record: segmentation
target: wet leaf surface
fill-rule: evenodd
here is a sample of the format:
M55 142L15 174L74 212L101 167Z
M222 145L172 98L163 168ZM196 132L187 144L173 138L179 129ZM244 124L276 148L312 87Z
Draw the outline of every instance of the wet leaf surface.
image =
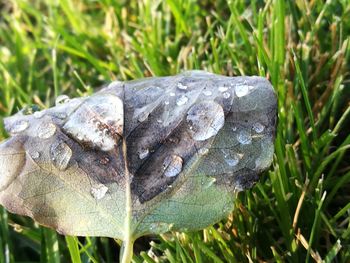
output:
M0 144L0 202L11 212L32 217L41 224L54 228L62 234L85 236L105 236L123 239L130 237L134 239L145 234L165 232L171 230L193 230L203 228L222 219L231 211L236 192L249 188L258 180L258 175L269 167L272 160L276 118L276 97L268 80L258 77L226 77L199 71L191 71L176 76L144 79L127 82L113 82L109 86L89 97L71 99L61 95L56 101L56 106L42 111L22 111L5 120L5 127L11 137ZM126 152L123 151L123 140L126 144ZM124 170L126 161L129 173Z

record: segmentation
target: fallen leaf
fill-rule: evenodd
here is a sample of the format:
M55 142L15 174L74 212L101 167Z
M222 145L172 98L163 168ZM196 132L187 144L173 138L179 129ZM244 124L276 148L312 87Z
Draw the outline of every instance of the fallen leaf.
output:
M189 71L176 76L149 78L126 82L113 82L107 87L89 97L70 99L60 96L55 107L40 111L21 111L15 115L5 119L5 127L11 137L0 145L0 202L11 212L31 217L41 224L54 228L61 234L83 236L104 236L127 240L134 240L142 235L163 233L170 230L185 231L200 229L216 222L225 217L232 211L235 193L250 187L258 180L258 175L269 167L273 158L276 117L276 97L272 87L266 79L259 77L226 77L201 71Z

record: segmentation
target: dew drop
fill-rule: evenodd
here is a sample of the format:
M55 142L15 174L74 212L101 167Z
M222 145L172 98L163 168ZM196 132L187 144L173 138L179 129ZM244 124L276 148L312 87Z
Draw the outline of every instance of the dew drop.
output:
M137 119L139 122L143 122L146 121L149 115L149 112L141 112Z
M149 149L142 149L139 153L139 157L141 160L146 158L149 154Z
M174 92L170 92L170 96L173 97L176 95Z
M47 139L51 137L55 134L56 130L56 125L50 122L48 123L43 123L38 129L37 134L39 138L43 139Z
M204 90L203 93L205 96L211 96L212 94L213 93L209 90Z
M38 111L34 112L33 116L37 119L43 118L42 117L45 115L45 111Z
M209 149L205 147L200 149L199 150L198 152L200 155L204 155L208 154L209 150Z
M187 86L182 84L182 83L179 82L177 85L177 87L181 90L186 90L188 87Z
M264 131L265 127L265 126L258 122L256 123L254 123L253 126L253 130L257 133L262 133Z
M157 227L158 226L154 223L151 223L149 227L150 231L152 232L156 231Z
M61 95L57 97L55 101L55 104L56 106L64 104L68 102L69 102L70 98L66 95Z
M166 105L169 105L169 101L164 101L165 106Z
M28 105L23 108L20 112L24 115L31 115L40 110L39 106L34 104L35 105Z
M248 94L249 90L249 86L247 85L239 85L235 87L235 92L237 96L238 97L242 97Z
M235 153L230 152L230 150L228 149L223 149L220 151L222 151L224 155L225 161L228 165L232 167L238 164L240 158L238 157L240 156Z
M38 159L40 157L40 153L36 151L30 151L29 154L30 155L32 159Z
M106 156L105 156L99 160L99 162L101 165L105 165L109 163L110 161L110 159Z
M235 131L233 132L237 131L237 127L235 126L234 125L231 129L233 130L231 131Z
M209 182L208 187L214 184L217 180L215 177L210 177L210 181Z
M226 99L230 98L231 94L228 92L224 92L223 95L224 98Z
M51 146L50 151L51 160L52 160L54 166L58 169L62 171L66 170L68 166L70 160L72 156L72 152L71 148L64 142L59 140L54 142Z
M24 120L19 120L21 121L17 121L11 126L10 131L10 133L19 133L25 131L29 126L29 122Z
M164 160L163 164L164 174L167 177L174 177L178 175L182 170L183 160L180 156L176 155L170 155L172 156L167 156Z
M237 140L242 144L250 144L252 142L252 138L250 132L246 130L241 130L237 135Z
M239 161L239 159L235 157L233 158L225 158L225 162L230 166L232 167L237 165Z
M149 227L149 230L153 233L158 233L158 234L170 231L173 227L173 224L169 224L164 222L158 222L154 223L151 223Z
M62 120L67 118L67 114L64 112L56 112L52 114L54 115L53 116L59 119L63 119Z
M228 88L229 87L221 86L217 89L221 92L224 92L228 90Z
M187 103L188 99L186 96L183 95L181 96L177 99L176 104L179 106L185 105Z
M213 136L215 136L224 125L225 119L223 108L220 105L213 101L204 101L194 105L188 112L186 119L189 127L193 127L189 131L194 139L198 141L203 141L208 139Z
M91 187L91 188L90 192L93 197L97 200L99 200L103 198L106 194L108 190L108 186L107 188L104 184L98 184L98 185Z

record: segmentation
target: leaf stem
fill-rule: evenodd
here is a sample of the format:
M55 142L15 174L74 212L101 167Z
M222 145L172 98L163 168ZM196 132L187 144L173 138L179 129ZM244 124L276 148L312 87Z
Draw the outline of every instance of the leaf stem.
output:
M133 245L134 241L132 237L131 236L131 222L132 212L131 191L130 186L131 180L128 168L127 157L127 147L126 140L127 139L123 138L123 152L125 175L125 186L126 202L125 206L126 210L126 215L124 224L124 229L125 229L120 258L121 263L130 263L132 259L133 253Z
M132 259L133 255L133 247L134 241L129 237L123 241L121 251L120 258L120 262L123 263L130 263Z

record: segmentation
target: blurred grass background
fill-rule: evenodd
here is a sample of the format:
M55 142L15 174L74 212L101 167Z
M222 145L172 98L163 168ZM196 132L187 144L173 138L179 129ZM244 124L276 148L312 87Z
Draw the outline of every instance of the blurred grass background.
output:
M172 233L142 238L136 242L134 262L350 262L350 61L350 0L300 0L238 1L153 0L105 0L101 1L85 0L0 0L0 116L4 117L14 113L26 105L36 104L43 108L53 105L55 97L60 94L75 96L90 94L95 88L114 80L125 80L151 76L172 75L184 70L201 69L226 75L260 75L268 78L278 93L278 131L273 165L254 188L239 195L235 204L236 208L228 218L217 224L197 233ZM119 241L105 238L91 238L63 237L48 229L39 226L30 219L9 214L0 207L0 262L118 262ZM0 125L0 140L7 136Z

